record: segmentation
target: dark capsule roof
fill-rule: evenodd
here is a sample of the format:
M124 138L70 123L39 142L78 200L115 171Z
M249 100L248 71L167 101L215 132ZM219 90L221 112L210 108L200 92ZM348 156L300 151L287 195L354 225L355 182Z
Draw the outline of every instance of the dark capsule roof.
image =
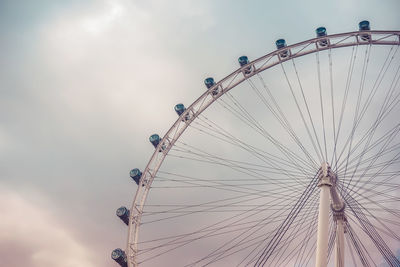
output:
M278 39L276 42L276 46L278 49L282 48L286 46L286 41L283 39Z
M174 106L176 107L174 108L176 112L179 116L186 110L185 106L182 104L178 104Z
M242 56L238 58L238 63L239 61L240 66L243 66L249 63L248 57L246 56Z
M325 36L327 34L326 29L325 27L320 27L316 29L317 38L318 37Z
M116 249L114 249L111 254L112 259L115 260L119 259L119 258L123 257L124 252L123 251L122 249L118 248Z
M184 105L182 104L178 104L176 105L175 106L175 111L180 111L185 109Z
M121 207L116 210L116 215L119 217L121 217L127 214L128 210L126 207L123 206Z
M211 77L207 78L204 80L204 82L207 88L211 88L215 83L213 78Z
M150 142L159 141L160 139L159 135L158 134L154 134L150 136L149 139Z
M359 30L361 31L366 30L370 30L370 25L369 21L365 20L363 22L362 20L359 24Z
M141 175L141 171L137 168L135 168L130 171L130 175L132 178L136 178L136 177Z

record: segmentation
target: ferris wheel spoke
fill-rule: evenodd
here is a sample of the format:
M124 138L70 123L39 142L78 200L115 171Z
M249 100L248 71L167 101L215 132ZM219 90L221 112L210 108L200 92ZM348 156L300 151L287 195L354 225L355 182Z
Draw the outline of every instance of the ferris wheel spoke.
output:
M245 215L249 218L252 214L248 215L250 211L258 212L260 207L263 206L262 211L270 210L272 206L273 207L279 207L279 209L275 209L281 211L285 209L288 209L287 204L278 204L276 200L266 203L255 205L250 205L252 208L242 212L218 222L211 225L187 234L183 234L177 235L145 241L140 242L142 243L146 243L165 240L174 239L174 242L180 239L180 237L184 237L189 236L200 233L209 232L215 230L225 229L230 227L239 226L246 224L259 222L261 220L253 220L245 222L242 222L242 220L238 220L228 225L220 226L213 228L212 227L219 225L224 222L228 221L232 219L238 219L238 216ZM224 206L235 206L237 203L229 203ZM188 207L201 206L206 206L202 204L197 205L186 206ZM254 199L245 200L244 202L254 200ZM219 206L210 206L219 208L222 206L218 205ZM273 218L278 218L277 216ZM179 239L174 238L179 237ZM260 219L263 220L265 219Z
M332 53L332 49L329 49L328 53L329 75L330 94L331 102L332 123L332 131L334 143L332 151L331 161L333 166L333 162L335 162L337 166L337 156L336 140L337 140L336 135L336 131L335 110L335 103L334 99L335 99L334 95L333 66Z
M253 239L256 240L257 241L250 244L245 247L243 247L233 246L228 249L224 250L219 257L213 259L206 264L204 265L206 266L210 264L214 263L232 255L236 253L238 253L242 251L242 249L246 249L254 246L259 244L261 242L257 239L262 239L263 237L263 235L261 235L256 238ZM302 234L306 231L305 230L301 230L303 231L298 232L298 234ZM282 245L276 250L278 251L282 249L283 247L283 245ZM231 250L234 250L232 249L237 249L227 254L226 253ZM240 244L241 245L248 243L247 241ZM254 240L252 239L248 241L252 241ZM276 264L279 264L279 262L276 262ZM239 266L240 266L240 264L236 265ZM310 220L309 218L308 223Z
M313 198L310 201L307 206L303 208L301 216L294 222L294 226L290 228L291 230L279 244L280 247L276 249L275 256L271 257L271 262L275 262L276 265L285 265L284 262L280 262L283 256L285 256L285 260L289 260L300 251L300 245L304 245L303 241L304 237L304 232L308 232L313 225L309 223L309 219L313 218L314 224L317 217L317 213L316 213L318 205L317 203L318 199L318 194L314 194ZM291 247L297 242L299 243L293 248L292 252L285 255L286 248L290 246ZM314 211L313 217L309 215Z
M331 215L330 217L330 225L329 234L328 251L328 262L331 257L336 241L337 227L337 221L333 220ZM343 263L341 262L339 262L338 266L342 267ZM339 248L340 250L340 247Z
M344 116L345 109L347 102L351 82L355 64L356 58L357 56L358 46L353 46L352 49L352 53L350 57L349 67L348 68L346 82L345 88L340 111L340 115L336 134L335 135L336 137L334 141L334 150L336 153L337 149L337 145L339 138L342 126L342 124ZM338 158L337 156L334 168L335 170L337 167L338 162L341 156L341 153Z
M354 256L354 253L352 247L353 245L349 239L349 235L347 235L349 234L345 235L345 237L348 249L349 250L353 265L353 266L357 267L356 260Z
M377 177L380 176L378 175L393 164L397 162L400 158L400 152L395 155L389 160L376 165L380 167L380 168L375 174L375 175L371 177L371 178L364 182L362 186L357 189L358 190L363 188L368 182L373 180ZM373 166L373 163L377 160L372 160L374 161L371 161L367 168L366 168L361 176L362 178L363 174L367 173L369 169ZM356 187L359 183L361 179L359 179L352 187L352 188Z
M358 161L353 169L353 176L358 168L360 166L364 163L369 161L375 158L379 158L380 155L385 154L392 152L392 149L396 147L398 143L394 145L390 148L385 148L385 150L380 149L380 153L376 155L371 156L363 161L364 154L365 156L369 152L374 152L374 149L378 149L378 147L382 142L384 147L387 141L395 138L399 130L399 123L389 130L380 137L378 138L371 144L372 136L377 126L377 124L367 132L361 139L358 144L354 147L353 154L356 148L363 142L368 138L368 139L363 149L360 153L353 157L353 159L349 161L349 163L353 162L355 158ZM337 167L339 168L342 166L340 165Z
M364 104L360 113L360 115L355 121L355 129L359 125L367 110L371 103L371 102L380 86L384 78L387 71L393 60L396 53L397 53L397 48L391 57L391 53L393 49L393 46L387 55L385 60L373 85L371 91ZM386 113L388 106L387 104L394 91L395 86L398 82L399 78L396 79L396 77L399 72L400 65L397 69L396 74L393 79L388 91L385 96L385 100L383 102L380 110L378 114L377 118L372 124L370 128L367 132L367 134L374 133L378 125L382 122L383 118L387 116L390 112ZM339 156L339 160L344 153L344 149L349 145L352 135L350 134L346 141L342 151ZM360 144L364 139L364 138L358 143Z
M363 64L360 84L357 96L357 101L354 113L353 123L351 131L348 138L349 142L347 155L345 159L346 161L343 177L344 181L346 179L348 163L353 143L353 139L358 125L360 125L357 122L359 114L359 109L361 104L362 98L364 91L365 80L368 67L369 59L371 50L371 46L366 46L366 51L365 49ZM352 178L349 178L350 182L351 182ZM344 150L346 146L346 144L343 149Z
M272 104L268 101L269 100L265 97L250 78L246 80L250 86L266 107L273 115L286 132L290 135L293 140L299 147L303 152L310 162L316 165L315 161L307 150L302 143L284 114L267 86L264 80L260 78L260 75L257 75L262 83L263 83L263 87L267 93L272 102Z
M374 266L377 266L373 261L367 250L355 231L354 232L353 228L349 222L346 223L346 228L348 232L348 238L349 236L352 243L351 243L355 249L359 258L361 262L362 266L371 266L369 263L368 258L364 254L368 255L372 262L373 262ZM352 220L355 224L357 222L353 220Z
M196 182L186 182L180 182L191 185L191 186L184 187L180 186L162 186L154 187L154 189L161 188L173 188L177 189L184 188L200 188L200 189L205 187L207 188L226 191L243 194L245 195L248 194L267 196L265 193L268 192L276 192L273 194L281 195L279 194L285 195L285 193L280 193L273 189L271 189L268 191L255 189L250 187L246 187L245 188L246 184L230 184L215 182L208 182L205 184L200 182L194 183ZM294 192L298 191L297 187L298 188L302 188L295 184L292 186ZM259 185L260 184L255 184L255 185ZM283 189L279 189L277 190L281 190ZM269 185L271 184L270 182Z
M359 157L355 157L359 160L358 161L357 165L352 174L349 180L349 182L351 181L362 159L363 159L364 151L366 151L379 124L382 120L381 119L385 113L385 107L387 104L389 99L393 92L392 87L394 83L393 83L396 79L397 74L396 74L382 104L380 112L378 114L377 118L374 122L372 126L363 137L356 145L353 149L353 152L360 145L365 141L365 137L368 137L365 143L364 148ZM378 80L382 81L383 78L386 71L383 70L388 59L388 57L384 64L381 69L381 71L377 78L373 87L362 109L361 113L355 126L359 125L359 124L367 109L371 102L372 98L379 86ZM346 159L346 167L350 157L351 151L350 147L352 146L350 141L348 156ZM391 63L392 58L393 60L394 55L393 55L387 66L386 70ZM380 76L383 77L380 80ZM388 56L389 57L390 53L389 52ZM382 71L383 72L382 76L381 75Z
M362 210L362 208L358 202L353 198L349 195L346 196L349 198L345 198L345 200L352 213L357 220L361 229L365 232L382 255L387 262L393 266L400 265L400 261L393 255L393 253L388 246L376 229L369 220L366 216Z
M215 262L231 255L240 251L240 249L237 250L228 254L224 254L227 252L233 249L236 249L238 246L249 242L254 240L256 239L252 239L247 241L238 243L233 245L227 249L220 253L220 257L214 258L211 262L210 260L209 264ZM255 250L258 247L264 242L266 238L262 235L256 238L257 239L256 242L251 243L250 245L245 248L247 248L256 246L256 248L252 250L252 252L245 257L237 266L240 266ZM274 232L273 231L268 233L269 237L271 237ZM304 231L297 232L297 234L301 234L306 230L302 230ZM250 262L246 264L247 265L251 264L250 263ZM310 220L310 218L308 218L306 219ZM259 240L257 240L261 238L263 239ZM290 237L291 236L287 237L290 238Z
M372 87L372 89L366 100L362 109L361 114L358 120L358 122L360 121L371 103L372 99L376 95L377 91L382 83L386 74L394 60L397 53L399 47L394 48L394 46L392 46L388 53L386 58L378 74ZM398 76L399 70L400 65L397 69L396 73L390 86L388 92L385 97L382 107L379 113L381 113L381 112L385 105L387 100L389 100L394 88L393 83L396 79L397 74ZM391 56L391 54L393 50L393 54Z
M386 172L384 170L380 170L372 174L376 169L381 168L386 168L390 167L398 162L400 160L397 158L388 158L396 152L399 145L397 144L384 151L382 151L379 155L375 155L370 157L366 159L358 165L351 168L359 168L355 171L353 171L353 177L357 177L358 179L349 183L349 186L351 183L353 187L357 186L359 183L364 184L368 184L376 178L385 176ZM377 160L381 157L382 158L378 163ZM389 159L383 159L383 156L387 156L385 157ZM339 170L338 174L342 174ZM369 164L365 167L364 164Z
M309 164L299 156L298 156L293 152L287 148L277 142L276 143L277 147L282 151L284 151L284 155L289 159L285 159L277 155L272 154L260 149L260 148L250 145L236 137L220 126L208 119L207 117L202 116L198 119L205 123L205 127L217 133L231 141L229 143L233 143L243 145L251 150L261 154L264 156L266 160L275 162L282 165L285 169L289 168L293 168L295 167L299 170L305 170L307 166L309 170L315 170L315 166L309 165L311 166L306 165ZM301 168L298 166L302 166Z
M397 218L390 219L388 218L382 218L378 217L379 215L375 216L371 211L375 211L378 215L381 212L385 212L389 215L393 215L395 217L400 217L400 212L396 209L389 209L381 204L379 201L375 201L373 200L368 196L363 196L359 194L356 194L363 200L357 201L357 203L361 208L363 210L367 213L367 216L372 218L376 221L380 223L387 231L393 233L393 236L398 239L399 238L397 234L396 234L385 225L381 222L383 221L387 221L385 222L398 226L400 225L396 221L392 221Z
M398 261L395 257L393 253L389 250L386 243L381 238L379 234L378 235L374 233L375 232L370 230L370 229L374 229L374 231L376 227L370 225L369 221L366 221L360 218L352 218L350 215L349 220L352 224L353 225L357 226L359 229L363 231L367 238L369 238L372 242L378 249L381 254L381 255L386 262L392 266L398 266ZM374 261L371 257L372 256L368 255L372 263L376 265ZM365 246L370 246L373 244L366 243L364 240ZM361 239L365 240L364 235ZM384 231L380 230L382 233L386 233ZM367 229L366 227L365 225L367 225ZM364 247L364 249L368 249L366 248Z
M240 107L240 110L236 110L233 106L229 104L224 100L220 98L220 103L225 109L229 111L242 122L249 126L258 133L269 141L282 152L283 155L288 158L288 160L294 163L299 160L304 162L303 159L280 142L265 130L265 128L261 126L258 122L254 123L255 119L251 117L250 121L246 119L248 116L252 116L240 105L241 104L234 101L235 105ZM315 162L312 158L308 157L309 163L304 164L312 166L317 166ZM244 115L240 113L246 113ZM307 152L306 153L307 156Z
M302 248L299 253L297 253L294 265L297 266L301 266L301 264L304 258L306 258L305 256L307 248L309 245L309 243L313 235L313 233L316 233L316 225L318 213L318 209L315 209L312 218L313 218L312 222L308 228L307 233L306 231L305 237L301 243L301 246Z
M368 147L364 147L363 151L362 151L357 154L353 156L351 160L349 160L349 164L353 164L347 167L354 172L352 173L355 174L360 166L371 161L375 159L377 155L374 154L364 159L364 155L371 154L377 149L379 149L379 145L384 146L386 142L394 136L399 129L400 123L393 128L387 131L373 142L369 142ZM400 143L396 143L389 147L387 147L382 151L381 151L380 155L388 155L397 149ZM339 169L337 169L337 173L341 173L343 170L339 164ZM354 150L351 154L355 154ZM362 160L358 159L362 156ZM353 163L356 161L357 161L354 165Z
M281 245L276 249L275 257L278 254L288 241L288 240L292 240L290 242L292 245L293 240L300 235L301 235L305 232L310 231L306 228L300 231L298 228L301 228L300 224L295 224L294 226L289 229L291 229L290 233L286 234L284 239L282 239L282 243L278 243ZM302 214L301 218L298 219L302 221L302 224L311 218L307 216L311 210L315 210L317 197L316 193L312 198L307 205L307 206L302 209ZM255 261L255 257L253 257L253 260L249 261L248 264ZM275 264L278 264L278 262L272 259L271 262L275 262ZM309 221L306 222L309 227L312 224L308 224ZM265 242L260 242L259 246L260 246ZM271 239L269 242L273 241ZM258 255L261 251L260 252L255 255ZM243 261L247 259L245 257L245 259ZM297 228L298 231L296 231Z
M256 168L252 166L245 165L241 165L236 162L222 162L220 157L216 158L203 159L181 156L175 156L174 154L170 154L171 157L176 157L180 159L190 160L197 162L226 167L237 172L242 176L242 182L244 177L249 179L243 181L256 180L260 183L261 182L275 185L279 185L283 178L272 177L273 174L280 175L278 176L285 175L290 184L292 182L295 184L302 184L302 180L298 180L301 178L305 180L312 175L305 175L295 172L291 172L287 171L280 173L278 169L270 169L262 168L263 166ZM208 185L211 181L203 179L203 180L197 180L195 185ZM224 186L235 185L244 185L241 183L239 184L235 183L225 184L227 183L216 183ZM198 184L198 181L209 182L205 184ZM294 176L298 179L293 179ZM238 181L236 180L230 180L233 181Z
M392 46L383 64L368 96L364 103L364 104L361 110L359 118L357 120L357 124L359 124L369 107L373 99L381 85L389 68L393 62L398 50L398 46L394 51L392 56L391 54L394 47ZM396 79L396 76L398 76L399 72L400 65L399 65L390 85L388 88L388 92L386 93L385 98L380 109L378 117L384 112L385 107L390 99L394 91L395 87L394 85L397 83L399 78Z
M349 195L353 195L353 198L357 198L356 197L360 199L357 203L361 205L364 208L369 211L375 209L372 207L376 207L378 211L387 212L385 213L390 214L396 217L400 218L400 214L397 209L389 209L380 203L384 201L386 203L392 201L392 200L399 201L399 199L390 195L386 198L379 201L377 201L370 198L373 196L369 196L365 194L361 194L361 193L354 191L348 192ZM367 194L372 192L370 190L366 190ZM382 196L382 194L379 195Z
M228 138L220 137L208 131L206 132L201 128L194 126L190 127L202 133L227 143L231 144L244 150L248 152L270 166L276 168L283 168L284 172L287 172L285 167L279 167L280 161L283 159L275 159L265 155L268 154L250 145L235 137L226 135L225 133L217 132L223 136L230 137ZM287 166L293 165L297 170L307 174L305 171L305 168L301 168L295 161L291 155L289 155L290 151L285 154L291 161L285 161L289 164L284 164ZM278 147L283 151L287 152L283 146L279 144ZM293 177L294 179L298 179L297 177ZM214 130L208 128L212 131Z
M236 236L225 243L201 259L189 265L196 264L213 257L207 264L201 264L205 266L211 263L213 263L224 258L241 251L241 246L246 245L250 242L254 241L254 239L258 239L262 238L265 234L265 232L257 237L250 239L248 239L261 230L265 227L265 224L260 224L265 222L265 219L264 219L247 231L241 234ZM285 217L284 211L285 212L289 209L283 210L285 211L280 210L281 217ZM271 223L280 222L275 219L278 217L274 217ZM242 237L243 234L247 234L246 236ZM235 241L240 238L240 240L236 242ZM250 246L254 246L253 242ZM227 246L228 248L222 249ZM237 249L233 252L230 251ZM230 252L229 254L225 253ZM284 219L280 220L281 221Z
M399 130L399 124L393 128L389 130L371 144L369 139L363 149L360 153L353 157L353 159L357 159L357 164L353 167L353 171L352 176L356 173L360 165L366 162L374 162L382 155L388 153L387 147L394 138L397 134ZM362 160L365 154L370 151L374 152L374 149L378 149L378 145L382 144L382 146L379 150L379 153L375 153L374 155L363 161ZM374 131L370 129L367 134L363 136L358 144L360 144ZM340 173L343 171L340 164L337 171ZM355 160L349 160L349 164ZM354 150L352 154L356 151ZM386 147L384 150L383 147Z
M326 137L325 122L323 98L322 91L321 76L320 57L319 52L318 50L316 54L317 70L318 83L320 100L321 116L322 129L323 133L324 149L325 155L324 159L326 163L328 160L327 144Z
M297 169L292 170L287 163L283 166L279 166L280 162L276 160L274 161L277 163L271 166L267 166L263 164L257 164L249 162L241 161L223 157L214 154L209 152L207 152L202 149L189 145L186 143L178 142L183 146L177 145L175 146L178 147L173 150L181 153L196 156L200 158L210 160L214 162L225 162L233 166L242 167L245 169L253 170L257 170L266 173L275 173L275 174L284 172L288 173L292 173L296 175L308 177L313 174L310 172L306 174L305 170L301 171ZM274 160L270 157L265 159L271 161Z
M300 79L294 60L292 60L293 66L295 70L297 81L301 90L303 101L304 102L311 125L312 126L315 139L315 141L314 140L312 136L309 128L299 104L299 103L296 97L291 84L289 80L288 75L282 63L280 65L285 77L285 79L289 88L294 101L304 126L307 131L308 136L317 155L321 163L322 161L323 163L323 155L321 147L315 128L310 111L308 105L304 92ZM316 142L318 146L318 149L315 143L316 140Z
M266 247L262 249L262 252L255 263L255 265L263 265L268 260L280 241L287 231L290 225L297 216L306 203L313 192L316 186L317 174L309 184L305 190L292 209L285 221L279 227L272 238L268 243Z
M199 240L200 238L204 238L209 237L217 231L222 229L226 229L229 225L233 225L231 223L215 229L209 228L212 226L218 225L229 220L235 217L236 221L237 222L241 221L241 218L238 219L237 215L216 223L208 227L202 228L204 229L200 231L200 230L190 234L191 235L196 234L202 232L207 232L205 235L198 237L193 238L189 240L183 240L183 242L179 241L180 244L177 246L161 253L156 255L158 256L162 256L161 255L170 251L178 248L192 242ZM155 247L158 248L163 247L167 245L173 245L175 244L177 240L181 240L183 238L179 237L181 238L175 239L172 243L171 241L163 245ZM249 216L247 213L251 212L249 211L254 211L254 209L250 209L252 210L247 210L247 211L240 214L241 215L242 215L246 214L247 218L251 216L251 213ZM263 204L258 207L264 206L264 210L268 210L270 206ZM270 204L274 204L273 202L278 202L278 200L276 199ZM274 221L278 217L272 217ZM287 205L286 204L286 209L289 209ZM278 210L278 211L282 212L282 209ZM292 197L288 197L293 199L295 199ZM255 212L258 213L257 209ZM207 231L203 231L206 230L207 228ZM150 258L153 259L154 257ZM284 208L283 211L285 210Z
M391 202L395 202L400 201L400 199L388 193L393 192L395 193L399 186L396 186L392 188L387 188L386 190L376 191L377 190L367 189L363 190L364 194L359 193L355 191L351 191L352 195L357 195L361 198L359 203L363 203L365 205L369 205L368 208L373 210L375 209L368 204L373 204L378 206L383 211L388 211L393 214L394 210L395 209L390 209L386 208L381 204L377 201L372 200L371 197L374 197L380 201L385 201L385 203ZM390 211L392 210L393 212Z
M217 187L215 189L232 191L241 193L244 195L233 197L235 198L224 199L218 202L224 202L226 203L222 204L219 206L211 207L207 207L207 208L176 215L169 216L166 212L162 212L167 214L167 216L161 218L153 219L149 221L142 222L143 225L157 222L172 219L179 217L191 215L196 213L205 212L209 212L217 209L223 207L240 203L243 203L259 199L268 199L268 197L273 197L279 194L280 198L280 201L291 200L297 199L293 196L288 196L288 192L295 192L299 191L294 188L294 190L283 188L278 188L274 191L273 189L261 191L260 190L255 192L253 191L249 192L237 190L221 189ZM215 203L217 202L205 202L205 203L187 206L190 207L201 207L205 204ZM183 207L175 209L169 211L183 210ZM225 200L232 200L232 202L225 202ZM242 199L246 197L252 197L248 199Z
M174 247L167 251L163 251L163 254L179 248L190 243L197 241L204 238L210 238L221 235L224 235L237 232L241 232L241 231L250 229L254 226L249 226L228 230L229 228L233 228L239 225L254 223L254 221L250 221L245 223L225 225L221 227L207 229L207 230L198 231L190 233L189 234L170 237L168 238L185 237L191 237L186 239L179 238L179 241L170 241L166 243L145 249L140 252L142 254L152 252L157 249L161 249L172 246ZM278 222L284 218L275 217ZM270 224L267 222L260 225L264 226ZM259 224L263 220L259 220L255 223ZM197 235L201 233L202 235Z

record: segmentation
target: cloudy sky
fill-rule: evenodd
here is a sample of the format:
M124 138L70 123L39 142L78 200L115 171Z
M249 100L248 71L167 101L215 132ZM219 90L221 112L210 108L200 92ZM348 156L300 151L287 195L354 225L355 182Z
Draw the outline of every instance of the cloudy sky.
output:
M244 53L253 59L274 50L274 40L284 37L290 44L314 37L314 29L319 26L326 26L330 34L357 30L357 23L364 19L370 20L373 29L400 30L399 14L400 4L398 0L280 1L234 1L149 0L61 1L51 0L27 1L0 0L0 265L12 267L24 266L33 267L52 266L56 267L113 266L110 256L111 249L126 245L126 228L115 215L115 209L121 205L130 206L136 188L127 174L132 167L144 168L153 151L147 137L155 132L163 134L176 119L173 107L177 102L192 103L204 90L203 79L211 74L218 80L237 68L236 58Z

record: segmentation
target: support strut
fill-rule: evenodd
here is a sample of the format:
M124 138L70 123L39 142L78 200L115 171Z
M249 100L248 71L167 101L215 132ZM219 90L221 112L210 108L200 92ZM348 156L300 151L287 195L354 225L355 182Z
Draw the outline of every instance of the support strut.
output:
M329 197L331 184L330 179L328 175L328 163L323 163L321 167L321 173L320 173L318 186L320 189L320 201L319 205L318 226L317 237L316 260L316 267L327 267L328 245L328 237L329 215L329 208L330 204Z
M321 165L318 187L320 188L320 197L318 221L317 243L316 254L316 267L326 267L328 258L328 242L329 220L329 205L332 210L333 219L336 221L335 255L335 267L344 267L344 237L346 217L344 213L345 205L338 193L336 184L337 182L337 178L336 174L332 172L330 166L326 162ZM331 205L328 204L331 202Z

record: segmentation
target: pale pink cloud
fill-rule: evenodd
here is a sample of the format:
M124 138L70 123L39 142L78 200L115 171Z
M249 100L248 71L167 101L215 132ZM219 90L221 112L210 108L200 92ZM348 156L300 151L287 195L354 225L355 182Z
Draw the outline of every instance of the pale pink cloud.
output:
M0 266L15 267L23 266L30 267L41 267L45 266L62 267L89 267L96 266L93 262L93 253L88 248L83 246L78 239L74 237L69 229L55 218L56 217L44 208L31 203L22 195L0 187Z

